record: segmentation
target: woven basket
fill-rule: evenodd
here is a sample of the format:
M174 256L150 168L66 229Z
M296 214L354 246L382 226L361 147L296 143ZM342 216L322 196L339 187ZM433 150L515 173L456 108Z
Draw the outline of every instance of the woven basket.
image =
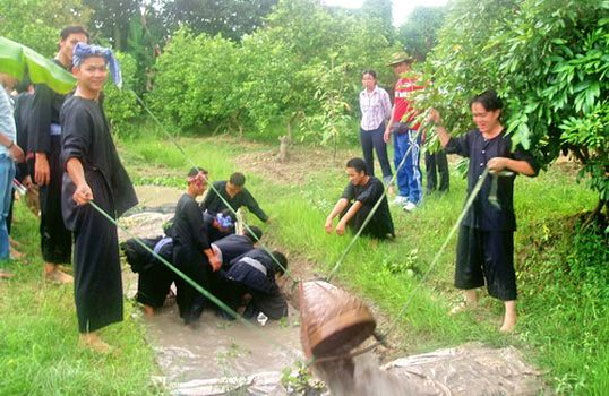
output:
M301 343L306 356L320 358L344 355L359 345L375 332L376 322L370 310L361 300L346 292L326 282L317 281L301 283L299 289L301 324Z

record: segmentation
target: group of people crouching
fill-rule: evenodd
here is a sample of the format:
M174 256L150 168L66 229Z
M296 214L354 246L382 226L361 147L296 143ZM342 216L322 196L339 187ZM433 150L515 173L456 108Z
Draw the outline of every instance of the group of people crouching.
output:
M136 300L143 305L147 316L153 316L155 311L163 306L167 298L173 294L171 287L175 283L180 316L186 325L196 325L204 308L214 309L217 315L227 319L234 319L235 312L246 318L256 317L261 312L268 318L276 320L288 315L288 305L275 279L284 276L289 260L279 251L270 251L256 246L263 233L257 226L245 226L235 211L241 207L246 207L263 221L267 222L267 216L244 186L246 176L237 172L231 175L230 180L215 182L207 193L207 172L201 168L192 168L188 174L186 193L182 195L177 204L174 217L164 231L164 235L144 240L147 248L142 247L138 240L130 239L122 245L133 272L139 273ZM209 293L234 311L229 313L210 299ZM203 293L188 282L186 276L208 293ZM169 267L169 262L185 276L180 276ZM198 204L196 199L206 193L202 203Z

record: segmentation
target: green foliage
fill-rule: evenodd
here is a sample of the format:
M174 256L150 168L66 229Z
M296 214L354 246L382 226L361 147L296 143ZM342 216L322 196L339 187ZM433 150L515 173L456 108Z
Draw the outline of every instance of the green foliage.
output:
M186 27L175 34L156 63L157 73L154 90L147 96L154 110L183 129L200 128L214 123L227 122L240 110L234 96L237 92L234 88L235 82L239 81L238 75L245 71L240 64L234 44L218 35L213 37L203 34L195 36Z
M140 10L139 8L143 1L137 0L83 0L85 5L93 10L92 18L91 31L102 37L109 38L113 49L116 51L127 51L127 37L129 33L129 29L130 21L135 18L139 18Z
M165 25L170 26L172 30L177 30L181 26L188 26L196 34L204 33L211 36L218 34L238 42L244 34L250 33L263 24L263 19L277 2L277 0L205 0L201 1L181 0L172 0L164 2L163 13Z
M57 50L60 30L67 25L76 24L87 25L92 11L83 5L82 0L0 0L0 35L25 45L31 48L47 57L52 57Z
M121 66L123 81L123 86L121 90L113 84L111 76L108 76L104 89L104 107L105 113L110 123L112 132L117 135L124 137L130 133L135 133L131 127L132 122L137 118L140 113L140 109L137 102L136 95L131 88L135 81L136 64L134 59L128 54L116 52L114 53Z
M444 23L445 13L445 8L441 7L415 7L412 11L407 20L399 29L399 38L402 42L406 51L419 60L425 60L428 54L437 43L437 32Z
M434 92L422 102L438 107L449 126L458 131L466 131L471 124L467 100L471 95L494 87L505 100L507 105L504 121L515 142L534 152L543 164L547 164L557 156L561 148L568 148L581 160L592 179L592 187L606 197L609 171L607 151L609 136L606 128L593 127L594 119L603 117L609 86L607 75L609 66L609 3L592 0L481 0L456 0L449 9L444 28L440 31L439 41L430 58L429 71L435 78ZM587 128L576 130L573 126L581 126Z
M389 68L384 64L395 47L390 46L377 20L339 12L331 13L313 0L281 0L273 13L268 16L265 27L243 38L240 44L235 44L219 36L196 35L184 28L174 35L156 64L157 73L154 90L148 97L156 110L183 129L229 127L242 131L243 127L252 126L258 129L260 136L268 135L272 126L280 125L288 130L285 134L290 135L290 131L303 130L302 134L293 138L300 140L307 139L322 143L342 141L351 119L357 115L361 70L371 68L379 71L381 82L392 83L393 77Z

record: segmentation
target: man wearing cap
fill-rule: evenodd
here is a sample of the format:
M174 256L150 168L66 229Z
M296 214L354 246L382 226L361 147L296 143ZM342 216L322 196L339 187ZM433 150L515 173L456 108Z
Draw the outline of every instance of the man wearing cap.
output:
M74 268L75 286L74 290L80 342L85 346L101 353L110 352L111 347L100 339L97 330L121 320L123 315L121 273L117 227L106 216L116 219L127 210L137 204L137 197L128 175L121 163L115 147L104 115L102 90L106 77L108 64L115 84L120 85L120 71L111 51L102 47L78 43L74 47L72 72L78 81L75 93L65 101L61 109L61 152L59 165L65 170L62 181L61 210L66 227L74 233L75 241ZM105 213L100 213L90 202L94 204Z
M387 143L393 133L394 137L394 162L396 170L397 194L394 204L403 206L406 211L411 211L420 203L422 190L420 167L419 163L420 151L420 137L418 131L421 123L414 123L416 112L408 98L410 93L421 88L412 77L404 77L404 73L411 71L411 66L414 59L405 52L398 52L393 55L388 65L392 67L398 79L395 88L395 96L392 116L386 128L384 138ZM403 167L399 167L406 155Z
M64 168L59 162L61 131L60 122L60 110L67 97L53 92L47 85L37 85L34 94L29 125L28 148L28 159L34 158L34 180L40 189L41 222L40 227L42 256L44 261L44 279L61 283L73 283L73 278L59 270L59 264L70 264L72 238L70 232L66 228L62 220L61 207L61 179ZM60 32L59 50L56 57L53 61L59 66L67 70L71 69L73 48L78 42L87 43L88 35L82 26L68 26Z

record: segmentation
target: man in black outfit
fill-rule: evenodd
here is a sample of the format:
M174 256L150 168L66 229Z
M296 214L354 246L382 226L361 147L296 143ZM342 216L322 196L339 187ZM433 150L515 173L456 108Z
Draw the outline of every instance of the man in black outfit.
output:
M45 263L44 270L45 279L61 283L73 283L73 278L59 270L59 265L71 263L71 235L63 223L61 213L61 181L64 168L60 162L60 141L62 134L59 115L66 96L55 93L47 85L37 85L35 89L29 126L28 149L35 156L34 169L34 180L40 189L41 222L40 226L42 255ZM78 43L87 43L88 35L82 26L70 26L63 29L60 34L59 51L54 61L57 65L67 70L71 69L73 48Z
M218 181L213 183L214 188L208 191L207 195L201 205L201 209L215 215L228 208L224 202L225 201L229 204L234 211L237 211L240 207L245 206L263 222L267 222L268 218L264 211L260 208L257 202L250 193L244 186L246 179L242 173L236 172L230 176L229 181ZM223 201L220 196L225 200Z
M326 219L325 228L327 233L333 233L333 219L340 215L340 220L336 226L336 234L343 235L348 225L354 233L358 232L374 206L382 199L375 213L361 233L379 239L395 238L393 223L384 191L384 185L380 180L369 175L367 165L360 157L351 159L346 165L346 171L350 182L344 190L342 196Z
M215 255L210 245L207 233L208 226L205 222L203 213L196 202L197 197L203 195L207 186L207 177L205 172L194 167L188 174L188 190L178 201L171 231L173 242L173 262L176 267L195 282L206 290L211 292L214 288L215 280L215 272L221 268L222 263ZM180 315L187 325L197 321L203 309L207 299L183 279L178 277L175 282L178 290L177 299Z
M88 203L92 201L108 215L115 219L138 202L134 189L115 148L103 109L102 90L109 63L114 70L115 61L110 50L96 46L79 43L74 47L73 72L78 82L75 94L66 100L61 110L61 143L60 168L66 170L62 176L61 207L64 221L68 230L74 232L75 240L74 269L75 283L74 294L81 343L94 350L105 353L112 349L97 335L97 330L123 319L123 299L117 227Z

